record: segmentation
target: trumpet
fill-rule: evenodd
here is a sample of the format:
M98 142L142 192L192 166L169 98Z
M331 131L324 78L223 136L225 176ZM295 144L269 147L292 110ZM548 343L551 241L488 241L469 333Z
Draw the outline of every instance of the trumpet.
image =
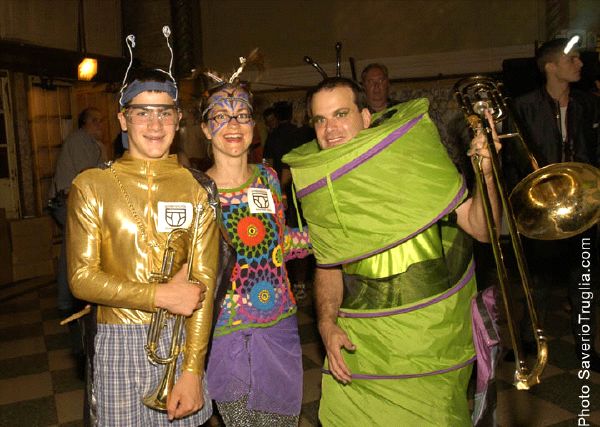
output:
M506 99L501 92L501 82L482 76L473 76L458 81L454 87L455 98L472 130L481 127L486 135L495 184L504 212L520 279L537 347L537 359L530 370L524 360L519 333L513 314L514 303L508 284L508 277L501 246L493 219L491 205L479 159L473 158L476 181L481 192L490 240L497 268L498 278L505 308L510 338L515 357L514 386L520 390L527 389L539 383L548 358L547 340L538 319L531 291L530 280L520 235L536 239L555 240L567 238L580 233L591 227L598 221L600 214L600 171L592 166L581 163L558 163L539 168L537 162L525 144ZM494 123L512 123L513 133L499 134L499 139L516 138L534 171L517 184L508 198L501 174L499 157L492 139L491 129L485 117L486 110L491 112Z
M147 336L147 342L145 346L146 353L150 362L157 365L166 365L163 377L155 389L142 398L143 403L150 408L161 411L166 411L167 399L174 385L175 379L177 360L183 348L183 331L186 317L182 315L175 315L171 340L168 354L164 356L158 355L158 348L160 337L168 319L171 314L165 309L160 308L152 316ZM174 247L174 242L182 236L189 235L190 231L186 229L177 228L168 233L166 247L163 255L161 271L157 273L152 273L151 280L158 283L166 283L172 278L175 258L177 251ZM197 283L192 277L192 270L195 244L198 236L200 218L202 211L202 206L197 206L195 210L195 216L192 228L192 234L189 240L187 255L188 268L187 273L187 281Z

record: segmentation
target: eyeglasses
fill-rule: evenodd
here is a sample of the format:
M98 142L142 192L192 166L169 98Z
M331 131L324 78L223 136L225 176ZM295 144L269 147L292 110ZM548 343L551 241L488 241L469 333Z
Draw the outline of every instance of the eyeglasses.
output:
M174 125L178 123L179 119L178 108L174 105L145 105L133 104L125 107L126 112L125 115L128 120L132 123L142 125L151 123L156 119L160 121L163 125Z
M224 113L218 113L208 119L215 121L218 125L228 124L232 119L236 119L239 124L248 124L252 119L252 114L248 113L241 113L237 115L231 115Z

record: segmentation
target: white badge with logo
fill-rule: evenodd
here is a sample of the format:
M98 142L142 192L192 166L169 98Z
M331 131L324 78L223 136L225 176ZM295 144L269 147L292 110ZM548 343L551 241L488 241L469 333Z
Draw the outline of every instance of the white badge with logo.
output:
M193 207L191 203L187 202L158 202L158 221L157 232L171 232L173 229L182 228L186 229L190 227L193 219Z
M275 214L275 206L272 194L270 190L266 188L248 188L248 202L250 209L250 213L268 213Z

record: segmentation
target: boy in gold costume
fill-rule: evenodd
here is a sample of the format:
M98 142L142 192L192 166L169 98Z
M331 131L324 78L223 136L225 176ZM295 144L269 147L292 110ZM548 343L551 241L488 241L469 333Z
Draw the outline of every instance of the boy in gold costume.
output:
M71 288L76 297L97 305L94 314L97 328L94 344L93 381L91 391L92 412L97 425L199 426L210 417L212 410L204 382L204 365L211 325L214 288L217 269L219 235L215 211L209 204L207 193L189 171L178 164L176 156L168 155L182 115L177 106L177 87L170 74L161 70L148 70L134 76L123 86L118 117L122 130L127 133L128 149L122 158L104 168L94 168L81 173L74 181L69 196L68 231L68 265ZM141 399L156 387L163 375L165 367L149 363L144 347L151 316L160 307L172 314L185 316L185 341L178 361L177 377L168 397L166 414L144 406ZM156 283L151 274L160 271L169 231L182 228L198 238L190 239L188 250L193 246L193 257L185 262L187 251L177 256L173 276L165 283ZM168 354L173 328L171 318L160 339L159 355Z

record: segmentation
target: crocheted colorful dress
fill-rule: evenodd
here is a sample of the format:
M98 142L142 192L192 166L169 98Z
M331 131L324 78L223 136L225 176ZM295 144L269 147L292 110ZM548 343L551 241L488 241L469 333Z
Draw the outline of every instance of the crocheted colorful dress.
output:
M289 282L285 265L286 260L305 257L310 253L307 229L302 232L285 226L285 219L280 187L276 174L271 168L256 164L253 176L241 187L233 189L219 189L223 222L237 254L236 264L232 273L230 287L219 310L207 372L211 394L217 402L229 402L238 400L247 396L249 409L288 415L298 415L300 411L302 388L301 352L295 315L296 305Z

